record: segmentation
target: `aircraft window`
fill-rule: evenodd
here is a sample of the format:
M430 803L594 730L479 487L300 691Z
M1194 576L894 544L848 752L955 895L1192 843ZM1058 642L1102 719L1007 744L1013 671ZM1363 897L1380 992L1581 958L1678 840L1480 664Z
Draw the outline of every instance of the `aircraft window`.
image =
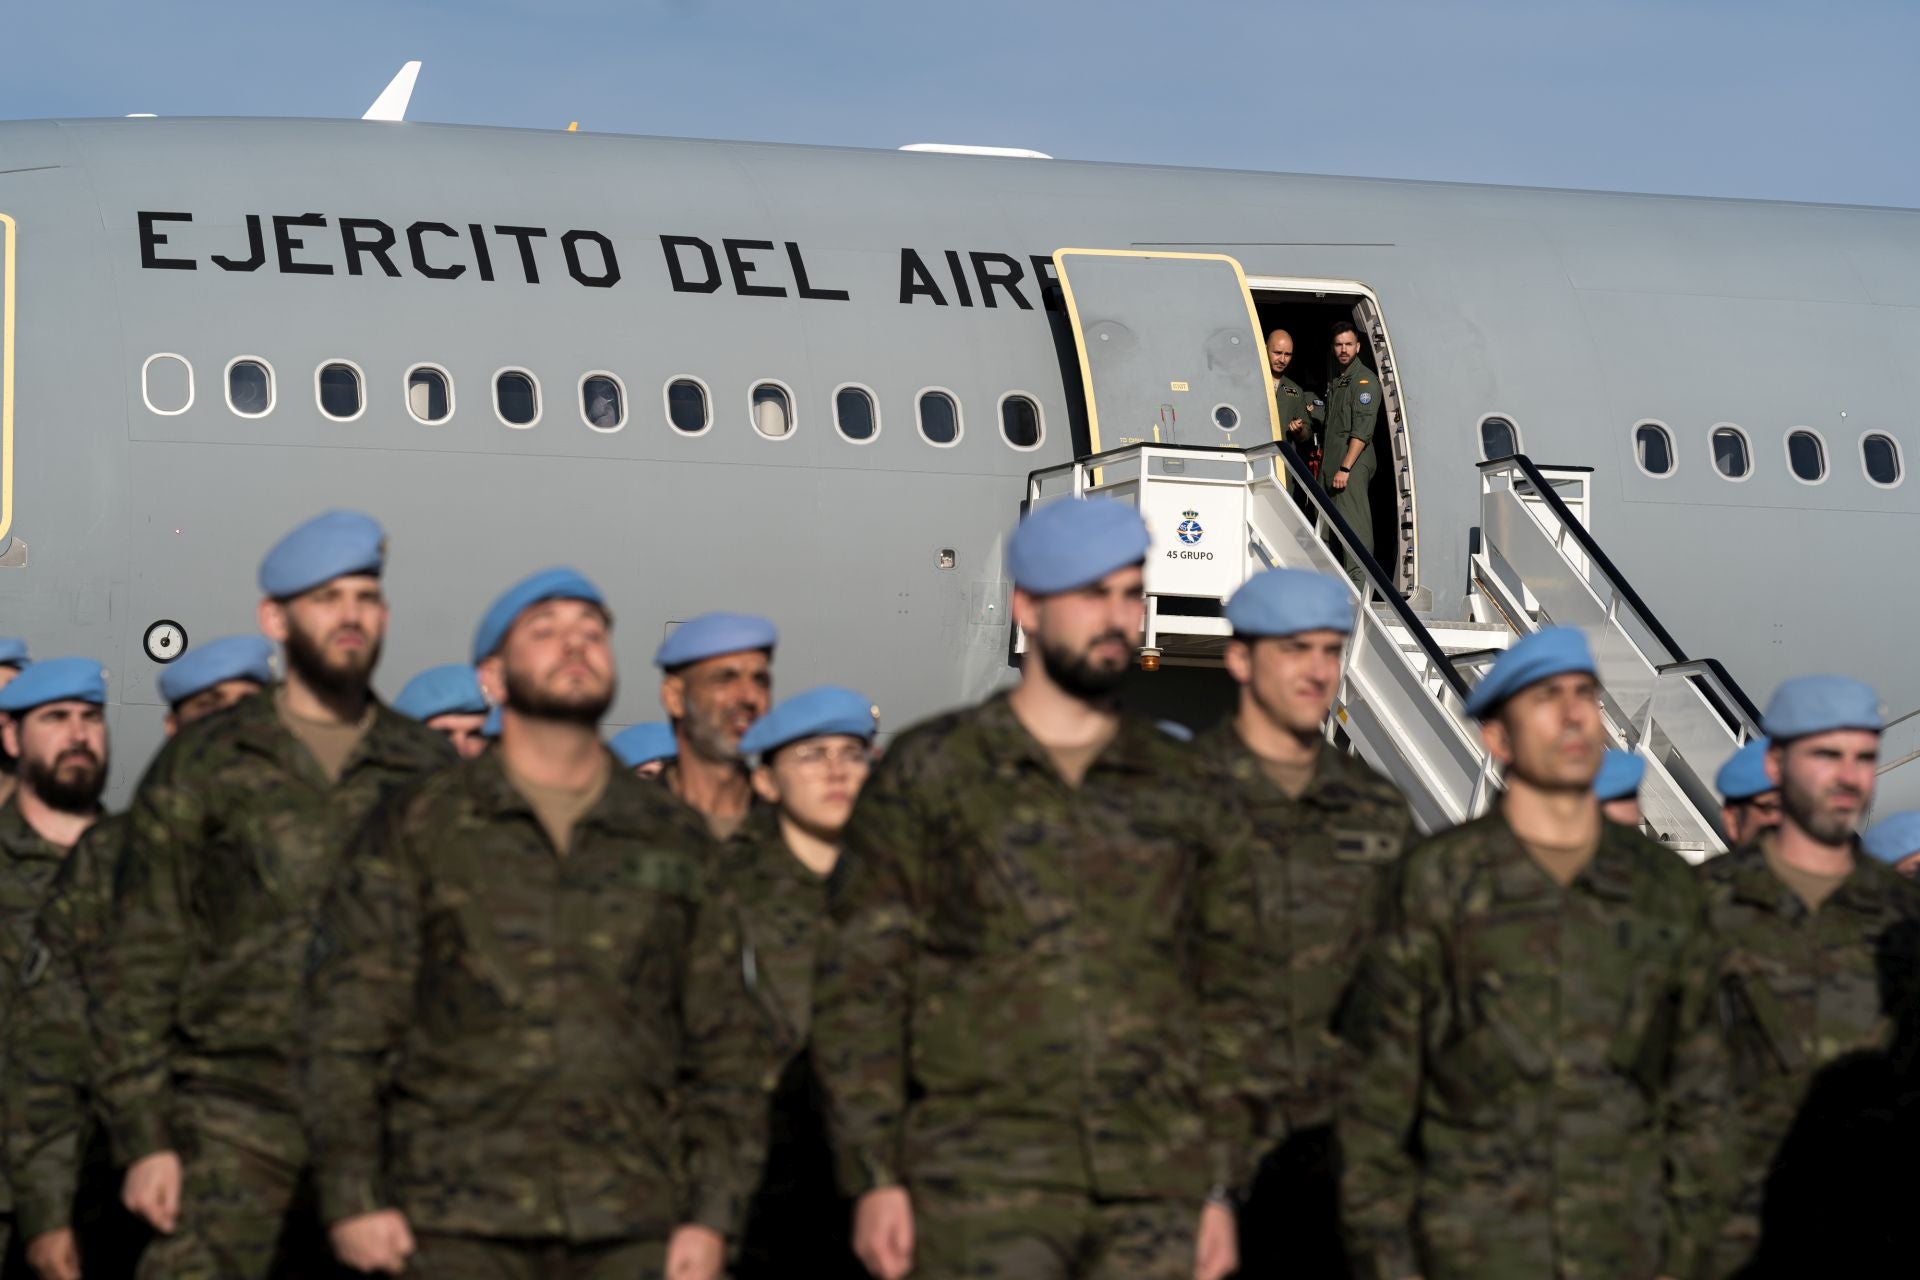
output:
M791 393L782 383L768 381L755 384L750 393L750 408L753 425L758 434L771 439L781 439L790 435L794 427L794 419Z
M518 429L529 428L537 423L541 410L538 386L533 376L524 370L507 369L497 372L495 379L495 404L497 414L505 424Z
M236 415L249 418L260 418L271 412L275 402L275 394L272 371L263 361L242 357L230 362L227 371L227 393L229 406Z
M834 402L837 428L842 436L851 441L862 443L872 440L879 432L879 414L873 395L867 388L855 385L846 385L835 391Z
M1714 465L1721 475L1732 480L1744 479L1751 474L1751 454L1746 436L1737 428L1730 425L1720 425L1713 430L1711 438Z
M171 354L156 354L148 358L142 369L142 396L151 411L162 416L173 416L185 412L191 405L194 397L192 368L184 358Z
M625 425L626 411L624 392L619 380L610 374L598 373L586 376L581 382L581 402L583 418L592 429L604 432L615 432Z
M1806 483L1818 483L1825 479L1827 467L1823 442L1817 434L1810 430L1798 429L1788 434L1786 441L1789 465L1795 476Z
M1041 411L1036 401L1024 394L1010 393L1001 400L1000 408L1003 437L1010 446L1024 450L1037 448L1041 442L1043 434Z
M1511 456L1520 452L1518 430L1508 418L1497 416L1487 416L1482 419L1480 425L1480 440L1483 459L1489 461Z
M359 417L364 407L362 395L360 370L349 362L331 362L321 366L316 374L317 394L320 410L327 417L341 421L349 421Z
M1644 422L1635 427L1636 458L1641 469L1651 476L1660 477L1671 474L1674 469L1674 462L1671 438L1665 428L1658 423Z
M962 425L958 403L951 393L940 389L928 389L920 393L917 401L920 433L929 443L943 447L955 445L961 437Z
M671 382L666 389L667 412L670 422L675 429L685 434L700 434L711 426L707 389L703 383L691 378L682 378Z
M444 422L452 415L453 403L452 381L446 371L435 366L419 365L409 370L406 379L406 390L408 409L412 416L423 424L432 425Z
M1891 436L1871 432L1862 439L1863 463L1868 477L1874 484L1885 487L1897 486L1902 478L1902 467L1898 444Z

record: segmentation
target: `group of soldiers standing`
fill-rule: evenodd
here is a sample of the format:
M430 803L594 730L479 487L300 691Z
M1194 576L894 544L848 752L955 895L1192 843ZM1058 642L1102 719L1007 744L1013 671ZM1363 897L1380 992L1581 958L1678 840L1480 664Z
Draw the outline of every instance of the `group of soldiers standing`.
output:
M285 658L276 682L260 638L206 644L163 673L170 736L124 814L103 816L105 682L98 663L0 648L0 737L18 778L0 813L6 1223L35 1275L561 1277L1204 1280L1244 1277L1695 1277L1881 1274L1907 1254L1920 890L1888 866L1920 850L1920 823L1897 817L1861 843L1882 719L1873 691L1839 676L1789 680L1720 780L1735 851L1698 869L1600 809L1605 732L1593 659L1578 633L1547 629L1492 665L1468 701L1504 782L1488 815L1422 840L1394 787L1326 739L1355 608L1345 581L1285 568L1258 573L1226 603L1235 714L1194 741L1119 704L1142 632L1147 531L1132 507L1094 498L1041 505L1008 540L1013 617L1030 641L1014 688L899 733L876 762L877 712L857 691L823 686L773 704L774 626L752 615L712 614L677 627L656 653L667 723L599 737L614 692L613 609L594 582L557 568L515 582L478 621L467 662L422 674L389 709L369 689L387 625L384 536L369 517L333 511L291 531L261 563L261 630Z

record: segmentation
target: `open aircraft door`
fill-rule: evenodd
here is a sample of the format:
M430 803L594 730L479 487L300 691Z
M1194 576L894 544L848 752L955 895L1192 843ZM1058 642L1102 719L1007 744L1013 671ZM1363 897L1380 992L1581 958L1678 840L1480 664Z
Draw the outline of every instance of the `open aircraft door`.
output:
M1240 263L1226 255L1068 248L1052 255L1079 354L1092 454L1140 443L1251 447L1280 438L1280 428L1257 314Z

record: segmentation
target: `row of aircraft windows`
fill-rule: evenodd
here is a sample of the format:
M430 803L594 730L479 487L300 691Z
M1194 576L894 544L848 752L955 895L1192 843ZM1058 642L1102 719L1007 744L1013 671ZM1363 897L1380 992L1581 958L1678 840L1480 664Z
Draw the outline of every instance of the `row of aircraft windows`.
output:
M229 362L224 373L227 405L234 414L247 419L266 418L278 404L277 380L272 364L258 357L240 355ZM142 393L149 410L167 417L185 412L194 400L192 367L182 356L164 353L149 357L142 369ZM631 418L625 382L613 373L597 371L584 374L578 382L578 409L583 424L597 432L612 433L623 429ZM358 420L367 406L362 370L349 360L323 362L315 371L315 400L320 413L336 422ZM403 381L405 407L422 425L441 425L453 417L456 399L453 376L442 366L423 363L407 369ZM492 409L502 424L519 430L537 426L544 413L542 386L536 375L525 369L505 368L493 375ZM662 391L665 419L675 431L688 436L702 435L714 426L713 396L706 381L687 374L667 381ZM798 427L797 399L788 384L767 378L752 385L747 398L748 418L755 431L769 439L790 438ZM835 429L847 441L866 444L880 435L883 414L872 389L850 382L834 389L829 401ZM957 445L965 433L961 400L950 390L930 386L916 394L915 415L918 432L925 442L942 448ZM1044 415L1037 397L1016 391L1003 394L998 403L1001 437L1011 447L1023 451L1038 450L1044 438Z
M1756 466L1748 433L1732 423L1715 424L1709 439L1715 471L1732 482L1750 478ZM1784 445L1789 470L1800 482L1818 485L1829 476L1827 445L1818 431L1798 426L1785 434ZM1863 473L1876 486L1893 489L1904 480L1903 460L1898 442L1885 432L1868 431L1859 438ZM1666 424L1644 420L1634 426L1635 458L1641 470L1659 479L1675 473L1678 463L1673 437ZM1519 430L1508 418L1489 416L1482 419L1480 431L1483 456L1491 460L1520 452Z

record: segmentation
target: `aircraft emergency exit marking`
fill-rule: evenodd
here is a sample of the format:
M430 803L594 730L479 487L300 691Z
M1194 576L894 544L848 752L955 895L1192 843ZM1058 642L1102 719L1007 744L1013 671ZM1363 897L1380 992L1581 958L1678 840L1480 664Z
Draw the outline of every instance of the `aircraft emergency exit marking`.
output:
M626 280L614 239L595 230L574 228L555 233L543 227L423 219L403 226L383 219L319 214L244 214L242 236L220 250L190 255L175 241L196 218L192 212L137 212L139 263L144 270L198 271L204 262L220 272L246 274L267 270L283 276L376 276L450 281L471 275L482 282L515 279L533 286L564 275L585 288L613 288ZM726 290L742 298L796 298L806 301L851 301L853 290L821 280L807 264L802 245L796 241L666 234L657 237L668 284L675 293L711 294ZM1024 311L1063 309L1050 258L979 250L922 251L905 246L898 251L897 298L900 305Z

